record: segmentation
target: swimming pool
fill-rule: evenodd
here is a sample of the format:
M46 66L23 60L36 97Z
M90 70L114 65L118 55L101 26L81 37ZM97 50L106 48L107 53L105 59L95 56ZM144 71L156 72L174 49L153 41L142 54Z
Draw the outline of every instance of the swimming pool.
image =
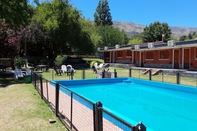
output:
M71 90L77 93L91 101L95 103L101 101L105 109L106 109L130 123L134 125L140 121L142 121L147 128L147 131L157 131L176 130L180 131L191 130L195 130L197 123L197 111L196 113L197 105L197 90L195 87L164 83L138 79L132 78L115 78L111 79L102 79L84 80L62 81L56 81L65 86Z

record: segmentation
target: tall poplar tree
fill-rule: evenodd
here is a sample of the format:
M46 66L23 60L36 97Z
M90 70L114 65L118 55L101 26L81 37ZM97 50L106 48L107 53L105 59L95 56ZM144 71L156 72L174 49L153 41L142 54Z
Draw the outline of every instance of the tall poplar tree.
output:
M96 9L96 11L94 15L94 19L95 19L94 21L96 26L100 26L113 25L112 18L110 11L109 4L108 6L108 1L106 0L99 0L99 3Z

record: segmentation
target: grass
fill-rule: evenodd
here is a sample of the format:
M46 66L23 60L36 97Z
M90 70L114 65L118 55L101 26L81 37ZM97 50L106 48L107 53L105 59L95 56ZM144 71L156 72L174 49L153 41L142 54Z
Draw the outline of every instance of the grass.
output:
M64 126L41 98L37 91L35 89L32 84L24 84L23 80L2 79L0 82L0 120L0 130L13 131L35 131L33 130L40 131L52 131L56 130L60 131L64 131L66 130L65 126ZM161 81L171 83L176 83L176 76L168 74L162 73L157 74L159 75L152 76L152 81ZM65 73L60 76L55 76L53 70L49 70L51 71L41 73L42 77L48 80L56 79L57 80L67 80L70 78ZM128 69L113 67L108 68L112 71L116 69L118 77L129 77L129 71ZM190 78L181 76L181 84L195 86L197 85L197 78ZM144 75L142 70L132 70L132 77L137 78L145 79L149 79L148 74ZM85 73L85 79L91 79L96 78L96 74L93 73L92 69L84 69ZM76 72L74 75L74 79L82 79L83 70L76 70ZM55 119L57 123L50 124L48 119Z
M66 129L65 127L50 109L47 105L41 98L37 91L35 89L32 84L24 84L23 81L9 80L0 80L0 130L3 131L36 131L46 131L44 130L51 131L57 130L60 131L65 131ZM56 120L56 123L50 123L49 120L50 119Z
M162 73L160 73L157 75L152 76L152 81L156 81L170 83L176 84L176 74L172 75L174 74ZM42 75L45 79L50 80L54 79L55 80L69 80L69 76L65 75L67 74L62 74L62 76L55 76L53 72L52 74L52 71L48 72L43 72ZM193 86L197 86L197 78L190 78L182 76L180 76L180 84L185 85ZM113 67L109 67L110 71L114 71L115 68L117 72L117 77L129 77L129 69ZM149 78L148 72L147 74L143 74L143 70L132 70L132 72L131 73L133 78L137 78L144 79L148 80ZM97 74L93 73L92 69L84 69L85 73L85 79L95 79ZM82 79L83 70L76 70L76 72L73 77L74 80L78 79Z
M66 73L62 73L60 77L60 75L55 75L55 71L54 73L53 69L48 70L50 71L39 73L43 76L42 77L48 80L69 80L70 78ZM96 74L92 72L94 71L93 70L89 68L85 68L87 69L83 69L76 70L76 72L74 74L73 79L76 80L84 78L82 77L83 73L83 70L85 71L85 79L94 79L96 78ZM118 77L127 77L129 76L129 72L128 72L129 70L124 68L110 67L109 68L110 71L114 71L114 69L116 69L118 73Z

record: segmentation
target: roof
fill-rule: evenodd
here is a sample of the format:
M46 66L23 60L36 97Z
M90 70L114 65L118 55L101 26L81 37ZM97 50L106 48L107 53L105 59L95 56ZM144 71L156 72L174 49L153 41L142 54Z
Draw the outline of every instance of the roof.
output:
M185 41L179 42L175 42L172 40L167 42L163 42L161 41L155 42L151 42L139 44L135 44L123 45L121 46L117 45L113 47L108 47L100 48L99 52L106 52L122 50L134 50L138 51L149 50L157 50L166 49L179 48L192 47L196 46L197 48L197 40Z

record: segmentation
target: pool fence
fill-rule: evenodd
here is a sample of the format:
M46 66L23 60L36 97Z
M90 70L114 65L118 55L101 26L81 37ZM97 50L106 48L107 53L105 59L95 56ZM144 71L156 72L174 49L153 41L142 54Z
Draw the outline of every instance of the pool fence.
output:
M73 92L64 86L54 82L55 81L49 81L44 78L39 74L34 72L32 72L32 83L40 95L41 99L45 100L45 101L51 109L62 122L68 130L77 131L145 131L146 127L141 122L137 123L136 124L135 126L131 124L116 116L102 107L102 103L100 102L94 103L79 95Z
M35 72L32 72L32 77L31 81L35 88L37 90L41 97L48 105L51 109L62 122L68 130L77 131L145 131L146 129L145 125L141 122L137 123L129 123L113 114L105 109L103 107L101 102L94 103L81 96L70 90L66 87L60 84L53 81L48 80L44 78L39 74ZM129 77L138 78L157 81L174 83L177 84L187 84L187 86L189 82L192 86L197 86L197 73L191 73L180 71L170 71L164 70L155 72L154 70L126 69L128 70L122 70L120 71L114 70L113 74L113 78L120 77ZM83 69L82 74L82 79L85 79L85 72ZM105 72L101 72L101 78L105 78ZM127 76L124 75L127 74Z

